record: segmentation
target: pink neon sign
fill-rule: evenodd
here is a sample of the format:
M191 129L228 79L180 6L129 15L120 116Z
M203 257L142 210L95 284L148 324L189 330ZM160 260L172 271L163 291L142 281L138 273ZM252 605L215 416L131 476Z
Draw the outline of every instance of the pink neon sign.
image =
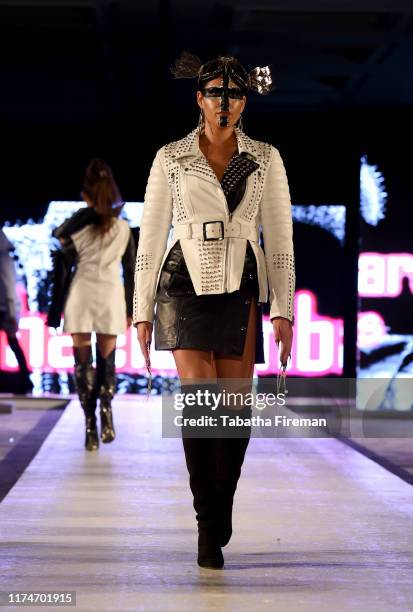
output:
M330 373L341 374L343 359L343 320L317 315L317 300L312 292L305 290L296 292L295 301L296 323L294 329L292 359L287 370L289 374L300 375L324 375ZM56 371L60 372L71 371L73 367L72 341L70 336L46 327L44 315L23 309L19 329L20 341L32 368L48 372ZM134 329L130 328L127 333L118 337L116 363L118 372L129 372L144 373L145 369ZM273 334L273 328L268 317L264 316L263 324L265 363L256 365L256 374L272 374L278 370L278 353ZM152 349L151 360L154 374L167 376L176 375L175 365L171 351L156 351ZM7 343L2 333L0 349L0 369L13 370L17 368L12 351L7 347ZM27 303L23 297L22 303Z
M361 297L396 297L401 294L403 278L408 277L410 290L413 294L413 254L407 253L395 253L383 254L375 252L365 252L360 254L359 259L358 292Z

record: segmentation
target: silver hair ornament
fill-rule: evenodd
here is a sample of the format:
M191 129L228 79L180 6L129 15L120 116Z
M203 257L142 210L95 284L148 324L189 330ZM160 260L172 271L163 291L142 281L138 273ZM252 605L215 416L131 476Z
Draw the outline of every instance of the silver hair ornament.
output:
M269 66L262 67L256 67L249 72L250 80L250 87L256 90L260 94L265 95L269 93L274 88L271 73Z

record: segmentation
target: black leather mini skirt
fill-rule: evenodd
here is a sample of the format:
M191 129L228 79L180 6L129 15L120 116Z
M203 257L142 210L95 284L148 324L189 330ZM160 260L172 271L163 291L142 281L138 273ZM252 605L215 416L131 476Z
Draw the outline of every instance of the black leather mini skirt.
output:
M256 347L255 364L265 363L264 356L262 318L262 305L257 302L259 295L258 278L255 255L248 241L240 289L230 293L202 295L197 296L187 268L179 241L177 241L164 262L157 287L154 327L155 350L169 350L177 348L189 348L220 352L238 357L243 354L250 307L253 302L257 312Z

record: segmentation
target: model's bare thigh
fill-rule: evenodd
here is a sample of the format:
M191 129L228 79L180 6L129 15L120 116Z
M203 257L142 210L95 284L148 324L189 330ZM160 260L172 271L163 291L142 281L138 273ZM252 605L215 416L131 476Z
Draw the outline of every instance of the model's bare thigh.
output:
M116 343L117 337L116 335L102 334L98 333L97 336L97 347L101 356L105 359L116 347Z
M213 352L195 349L174 349L172 352L175 362L179 378L180 378L181 382L186 379L209 379L215 380L217 375L216 372Z
M242 356L231 356L215 351L214 356L218 378L252 378L255 364L256 336L256 307L255 298L252 298L250 308L244 350Z
M79 348L87 347L91 346L91 334L89 333L73 333L72 335L73 345L74 347Z
M250 308L243 354L240 356L232 356L221 353L214 353L214 360L217 373L218 385L227 392L247 394L251 392L254 367L255 363L256 341L256 317L257 315L255 298L252 298ZM233 408L241 407L239 403L234 403Z
M82 360L87 358L90 352L91 342L91 333L72 333L73 346L77 349ZM103 358L106 358L113 350L116 346L117 335L101 334L97 334L97 345L99 352Z
M76 350L78 359L82 362L88 362L91 354L91 333L72 333L73 346Z

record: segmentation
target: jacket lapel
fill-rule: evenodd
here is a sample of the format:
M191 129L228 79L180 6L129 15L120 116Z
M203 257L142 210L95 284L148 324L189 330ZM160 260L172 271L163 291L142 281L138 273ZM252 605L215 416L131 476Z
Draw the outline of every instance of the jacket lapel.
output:
M219 185L219 182L214 172L199 147L199 128L196 128L183 139L179 143L175 157L181 164L185 174L196 176L201 179L206 180L214 184Z
M256 161L258 161L257 159L259 154L257 149L253 140L246 135L243 131L238 128L235 128L235 132L237 140L239 154L243 154L247 157Z
M184 170L185 174L197 176L197 177L210 182L216 185L220 185L215 173L205 157L201 151L201 155L193 158L184 164Z
M179 141L174 155L174 158L182 164L183 170L186 174L196 176L201 179L208 181L216 185L221 186L213 170L205 157L199 147L199 129L198 127ZM235 128L239 154L243 154L244 158L255 161L257 157L257 151L253 141L242 130ZM254 169L258 168L260 164L255 164Z
M224 193L227 197L230 192L235 189L252 173L259 168L259 164L249 158L243 153L232 158L229 163L225 171L221 184Z

